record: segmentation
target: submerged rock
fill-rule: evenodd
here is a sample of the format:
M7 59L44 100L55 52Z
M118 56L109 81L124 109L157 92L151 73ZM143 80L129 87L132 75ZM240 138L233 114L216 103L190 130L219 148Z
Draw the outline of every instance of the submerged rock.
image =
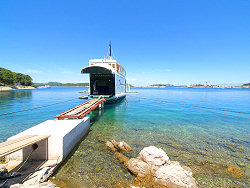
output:
M197 186L195 180L192 176L192 174L191 170L188 170L181 167L180 165L176 164L171 164L169 165L163 166L158 169L155 173L154 177L156 182L165 186L170 187L190 188L196 188Z
M118 142L114 140L110 140L112 141L107 141L105 144L106 148L109 150L114 151L119 150L124 152L128 152L131 151L131 147L125 142L124 141Z
M108 140L105 144L105 146L108 150L115 151L116 151L116 149L113 144L109 141Z
M123 141L118 144L118 148L122 151L127 152L131 151L131 147L125 142Z
M116 149L118 149L119 142L118 142L114 140L109 141L111 142Z
M139 177L144 177L150 174L150 168L148 164L138 159L132 158L131 159L130 158L126 164L126 166L131 172Z
M230 173L231 171L232 176L238 178L245 176L245 174L243 170L239 167L231 165L227 167L227 169Z
M118 159L119 161L120 162L124 164L126 164L128 162L129 158L122 154L123 153L115 152L114 155L114 157Z

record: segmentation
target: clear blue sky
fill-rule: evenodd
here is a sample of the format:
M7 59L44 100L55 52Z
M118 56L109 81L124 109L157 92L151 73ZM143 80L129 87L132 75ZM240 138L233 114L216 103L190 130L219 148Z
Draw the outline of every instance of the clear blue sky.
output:
M34 82L46 82L50 81L69 82L88 82L88 77L80 74L80 69L88 65L88 60L94 58L102 58L108 54L108 44L111 39L115 57L126 69L129 82L138 85L158 83L186 84L207 82L211 84L230 83L239 83L250 82L250 0L149 0L87 0L83 1L79 0L1 0L0 5L0 66L14 71L28 74L32 76Z

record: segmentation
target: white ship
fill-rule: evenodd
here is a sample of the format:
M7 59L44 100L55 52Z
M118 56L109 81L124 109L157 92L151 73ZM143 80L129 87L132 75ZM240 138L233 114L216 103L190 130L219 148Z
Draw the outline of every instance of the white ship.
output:
M119 64L117 60L113 60L111 56L111 43L109 44L110 52L109 56L110 55L109 59L103 58L105 59L93 59L89 60L89 66L86 67L81 70L81 73L89 73L90 75L90 97L93 98L99 97L101 95L105 97L107 102L115 102L120 99L124 98L126 95L126 72L124 68Z

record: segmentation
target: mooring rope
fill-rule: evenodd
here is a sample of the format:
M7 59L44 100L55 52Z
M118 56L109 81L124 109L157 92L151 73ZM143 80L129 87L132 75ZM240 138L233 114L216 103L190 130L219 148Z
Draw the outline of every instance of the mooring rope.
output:
M68 100L55 103L42 106L40 106L32 108L22 110L11 112L0 114L0 116L4 116L13 114L27 111L38 109L47 107L52 106L59 104L64 103L78 99L79 98L76 98Z
M169 101L156 99L147 98L143 97L139 97L130 95L130 97L134 97L135 98L147 100L154 101L162 103L172 104L173 105L180 106L188 108L192 108L195 107L195 109L203 111L205 111L218 114L230 116L241 118L248 119L250 119L250 118L236 115L223 113L221 112L209 111L212 110L224 111L232 113L246 114L250 114L250 113L246 112L236 111L229 110L218 108L207 107L195 105L187 104L176 102ZM208 110L203 110L205 109L210 109ZM201 108L202 109L197 109L197 108Z

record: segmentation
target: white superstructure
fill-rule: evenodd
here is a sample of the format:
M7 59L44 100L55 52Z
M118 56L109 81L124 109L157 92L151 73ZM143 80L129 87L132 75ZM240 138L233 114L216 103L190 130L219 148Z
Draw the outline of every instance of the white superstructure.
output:
M113 60L111 57L111 49L110 50L110 57L109 59L103 58L105 59L93 59L89 60L89 66L86 67L82 69L81 73L89 73L90 75L90 96L93 97L97 97L101 95L104 95L107 100L115 100L125 96L126 90L126 72L124 68L116 61L118 60Z

